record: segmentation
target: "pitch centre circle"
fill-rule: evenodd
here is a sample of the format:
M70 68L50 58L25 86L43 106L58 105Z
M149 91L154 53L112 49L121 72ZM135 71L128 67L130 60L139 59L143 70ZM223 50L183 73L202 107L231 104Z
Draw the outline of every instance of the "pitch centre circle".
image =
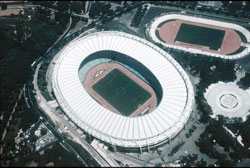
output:
M120 87L116 89L116 93L118 96L122 96L126 94L126 89L124 87Z

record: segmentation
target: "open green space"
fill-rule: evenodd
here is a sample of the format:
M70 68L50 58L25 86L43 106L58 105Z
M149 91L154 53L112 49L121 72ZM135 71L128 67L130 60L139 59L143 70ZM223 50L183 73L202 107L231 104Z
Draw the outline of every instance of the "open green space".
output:
M176 19L171 19L164 21L160 23L157 27L158 28L160 28L165 24L169 22L176 21Z
M158 39L163 42L165 43L165 41L160 37L159 30L156 30L155 32Z
M240 32L236 30L235 30L237 34L241 37L241 41L244 43L247 43L247 39L244 34L243 34Z
M226 54L229 55L233 55L238 54L242 52L246 49L246 47L240 46L240 48L234 52L230 54Z
M212 50L216 50L220 49L225 33L225 31L221 30L204 27L188 24L182 23L179 30L175 40L175 42L177 41L191 44L209 47Z
M95 91L110 104L119 111L122 115L127 116L131 114L148 100L151 96L151 94L149 93L143 88L136 83L131 79L124 74L119 70L118 69L114 69L102 79L92 86L93 90Z

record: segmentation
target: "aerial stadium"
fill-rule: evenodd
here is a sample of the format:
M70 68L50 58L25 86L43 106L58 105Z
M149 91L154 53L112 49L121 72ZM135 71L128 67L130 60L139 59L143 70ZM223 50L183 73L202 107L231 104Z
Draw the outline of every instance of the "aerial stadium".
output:
M200 54L228 59L235 59L240 58L246 55L250 52L250 32L241 26L231 23L230 23L202 18L180 14L168 14L164 13L159 16L154 18L147 26L146 32L149 38L155 42L167 47L182 50L193 53Z
M186 73L178 63L168 54L158 47L147 41L136 36L125 33L113 31L102 31L78 37L65 46L58 54L55 63L52 75L52 85L53 91L58 103L62 109L75 124L87 133L102 141L107 144L121 148L142 149L158 146L166 142L175 136L181 131L188 120L193 108L194 96L193 87L189 78Z

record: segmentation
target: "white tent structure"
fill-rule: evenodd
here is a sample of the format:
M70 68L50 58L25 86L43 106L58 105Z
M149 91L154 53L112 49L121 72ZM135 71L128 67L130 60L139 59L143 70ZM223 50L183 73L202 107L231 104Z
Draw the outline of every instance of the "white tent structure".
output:
M168 54L158 47L147 41L138 37L125 33L113 31L103 31L80 37L72 41L61 50L54 66L52 77L52 83L53 91L60 106L69 117L81 128L93 136L107 143L118 146L123 147L139 148L158 145L175 136L184 126L188 120L191 113L194 99L193 87L188 76L179 64ZM145 115L131 118L114 113L103 107L92 98L83 87L78 75L79 66L83 60L91 54L103 50L111 50L123 53L135 59L145 65L155 76L158 80L163 90L162 100L154 111Z

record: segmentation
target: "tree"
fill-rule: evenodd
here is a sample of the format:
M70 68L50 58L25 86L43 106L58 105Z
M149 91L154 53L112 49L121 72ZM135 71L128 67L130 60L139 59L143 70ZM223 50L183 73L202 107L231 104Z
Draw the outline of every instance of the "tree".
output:
M110 10L111 4L109 3L105 4L101 2L96 2L94 3L93 3L89 12L89 17L92 18L96 18L102 14L102 17L104 14L111 15L112 15L112 12Z
M41 130L41 134L42 136L46 134L47 133L47 129L46 128L42 128Z
M195 166L196 167L207 167L207 162L203 160L205 159L201 158L201 160L199 162L198 160Z
M186 162L185 167L189 167L195 165L195 161L197 160L198 156L199 155L195 154L190 155L190 154L187 156L182 156L181 159L182 166L184 162L185 164Z
M248 148L250 147L250 138L249 134L250 130L250 115L248 115L247 120L244 122L237 125L239 125L236 129L238 130L239 129L240 134L242 137L242 141L247 149Z
M250 86L250 73L248 73L246 72L244 77L240 79L240 81L236 83L240 86L240 88L244 89L248 89Z
M6 10L7 8L7 4L5 3L1 3L1 8L2 10Z
M61 12L66 12L69 8L69 2L63 1L57 1L57 10Z
M198 147L199 147L199 151L202 153L204 153L211 157L211 155L214 151L214 149L208 138L209 137L203 138L199 137L198 141L195 142Z
M84 9L84 7L85 5L84 6L81 4L86 4L84 3L86 2L81 2L75 1L77 2L73 2L70 4L71 10L75 13L80 14L82 9Z
M222 5L223 8L224 6L224 8L229 6L229 1L221 1Z
M159 163L155 164L155 167L162 167L164 165L162 163Z
M60 23L61 24L66 24L69 16L65 14L60 12L56 12L55 15L55 21Z
M39 152L34 151L30 153L30 154L32 158L35 162L39 162L40 158L40 156Z

